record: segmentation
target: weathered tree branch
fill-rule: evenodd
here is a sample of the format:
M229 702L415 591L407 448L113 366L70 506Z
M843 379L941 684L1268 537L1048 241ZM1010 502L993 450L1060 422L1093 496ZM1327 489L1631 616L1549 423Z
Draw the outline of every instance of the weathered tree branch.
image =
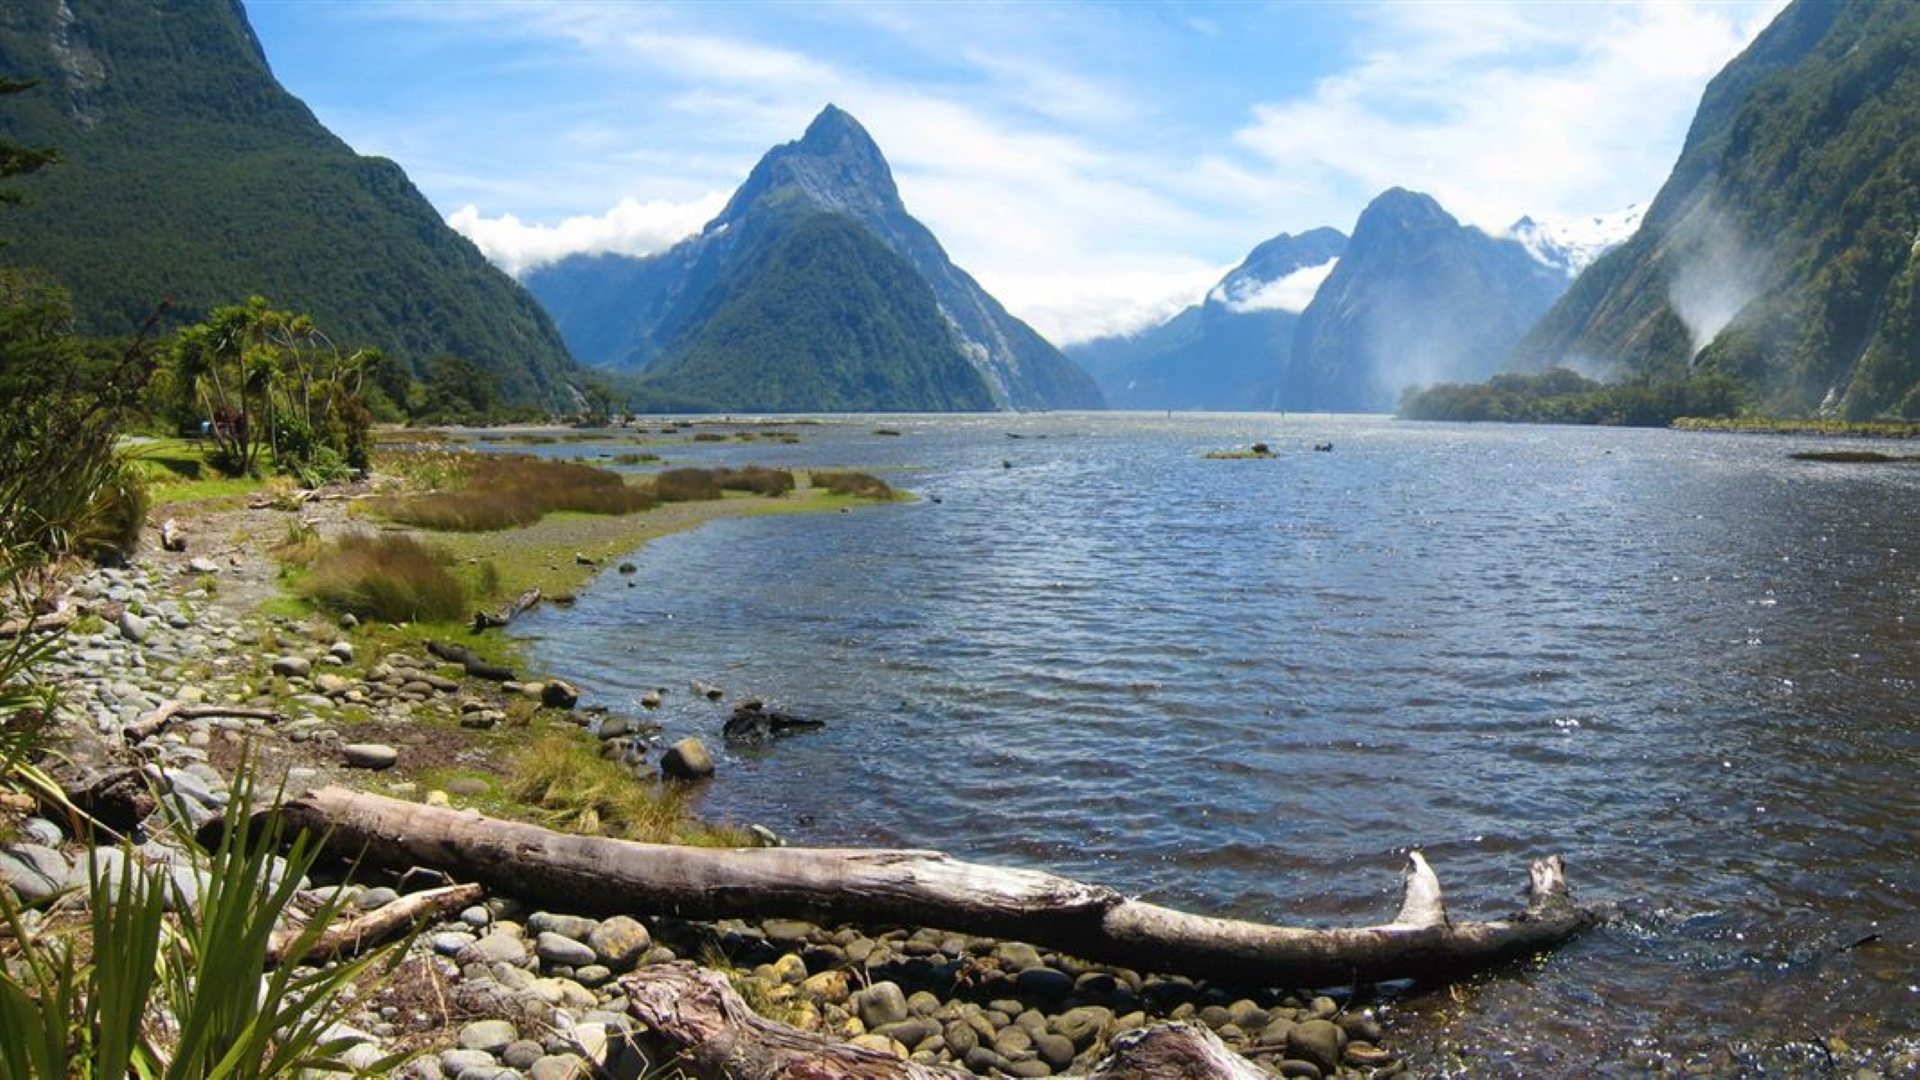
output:
M477 632L509 625L512 620L538 604L542 598L541 590L534 588L525 591L497 614L490 614L483 611L476 611L472 623L473 632Z
M1433 871L1416 852L1408 859L1408 900L1395 922L1365 928L1303 929L1194 915L1124 897L1115 891L1038 872L968 863L927 851L780 848L720 850L645 844L561 832L327 786L282 807L291 823L327 833L332 847L378 865L437 867L458 878L572 910L644 912L691 918L798 916L822 921L917 925L1025 941L1085 958L1250 985L1305 987L1416 978L1445 980L1552 948L1599 921L1596 913L1571 902L1558 857L1535 862L1528 910L1495 922L1461 922L1447 918Z
M72 607L63 610L37 616L30 619L22 618L10 619L0 623L0 639L11 639L24 635L65 629L75 621L78 611Z
M771 1021L756 1015L720 974L683 962L645 967L620 981L632 1014L679 1056L676 1063L704 1080L971 1080L973 1074L952 1068L920 1064ZM1185 1024L1164 1024L1123 1035L1089 1076L1089 1080L1264 1080L1268 1075L1234 1053L1210 1031Z
M371 912L329 925L300 957L301 962L322 963L340 957L352 956L428 919L473 905L483 897L484 891L479 884L460 884L409 894ZM290 928L275 932L268 945L268 961L274 965L283 962L306 928Z
M284 718L274 710L268 709L216 704L199 704L170 700L136 721L123 727L122 734L127 743L136 744L154 736L174 721L219 717L228 718L257 719L269 722L279 722Z

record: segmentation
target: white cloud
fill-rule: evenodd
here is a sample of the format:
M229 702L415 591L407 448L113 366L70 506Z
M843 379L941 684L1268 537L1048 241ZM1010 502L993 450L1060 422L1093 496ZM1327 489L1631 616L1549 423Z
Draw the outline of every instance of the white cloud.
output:
M1221 283L1208 296L1236 313L1246 313L1277 310L1297 314L1305 310L1338 263L1338 258L1313 266L1303 267L1278 278L1266 281L1246 278Z
M1613 209L1648 198L1666 177L1707 80L1736 55L1785 3L1781 0L1743 5L1655 2L1610 6L1452 4L1386 5L1376 13L1377 46L1352 67L1320 80L1307 96L1255 106L1252 121L1235 136L1240 147L1286 171L1289 183L1320 193L1382 190L1395 185L1429 192L1463 220L1498 228L1525 214L1564 216Z
M625 197L602 215L568 217L556 225L527 224L509 212L492 218L483 216L476 205L465 205L449 216L448 224L475 244L488 259L514 275L575 253L643 255L662 250L696 232L720 213L727 195L716 192L690 203L644 202Z
M1200 300L1208 287L1225 271L1223 267L1191 264L1169 269L1093 269L1077 273L1012 273L982 281L1004 303L1009 295L1021 298L1019 308L1009 308L1055 345L1064 346L1100 337L1127 336L1155 326Z

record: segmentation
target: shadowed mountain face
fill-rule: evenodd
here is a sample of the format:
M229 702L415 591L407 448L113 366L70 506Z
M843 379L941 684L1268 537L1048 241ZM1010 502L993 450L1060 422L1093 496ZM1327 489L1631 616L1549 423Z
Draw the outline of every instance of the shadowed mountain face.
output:
M1538 261L1521 245L1460 224L1429 196L1394 188L1375 199L1362 214L1344 254L1301 316L1280 398L1282 408L1304 411L1379 411L1391 409L1408 387L1439 382L1479 381L1496 372L1511 346L1568 285L1563 273Z
M1265 410L1275 407L1282 375L1289 364L1298 314L1311 296L1316 280L1343 251L1347 239L1336 230L1321 228L1295 236L1282 234L1261 244L1209 291L1202 303L1187 308L1163 324L1128 337L1095 339L1069 348L1067 353L1096 375L1110 405L1121 409Z
M1566 268L1538 258L1525 244L1461 225L1428 196L1394 188L1375 199L1362 214L1350 240L1331 228L1277 237L1261 245L1209 292L1204 302L1143 334L1076 345L1073 354L1098 375L1111 402L1123 408L1238 409L1308 411L1383 411L1392 409L1407 388L1439 381L1477 381L1494 373L1512 345L1567 286Z
M1632 239L1595 263L1514 351L1510 366L1531 371L1571 361L1612 368L1622 376L1676 377L1695 370L1718 370L1739 376L1769 412L1835 411L1856 419L1886 413L1920 417L1920 97L1920 5L1859 0L1797 0L1709 84L1676 166Z
M450 352L482 365L507 402L564 405L574 368L555 327L532 298L444 222L396 164L355 154L276 82L237 0L185 4L150 0L11 0L0 7L0 73L39 81L39 86L0 102L0 134L28 145L56 147L63 161L15 185L28 200L0 221L0 264L42 266L71 290L82 331L102 335L133 333L161 301L171 300L171 318L191 321L212 306L266 294L277 306L305 311L341 343L372 345L409 364Z
M527 286L546 304L579 356L589 363L643 374L643 384L722 409L758 408L747 399L786 401L785 408L939 410L990 408L1098 408L1103 400L1091 379L951 263L932 234L905 211L882 153L851 115L829 105L798 141L775 148L762 158L719 216L697 236L652 257L576 256L527 274ZM804 258L795 246L803 239L832 246L823 258Z

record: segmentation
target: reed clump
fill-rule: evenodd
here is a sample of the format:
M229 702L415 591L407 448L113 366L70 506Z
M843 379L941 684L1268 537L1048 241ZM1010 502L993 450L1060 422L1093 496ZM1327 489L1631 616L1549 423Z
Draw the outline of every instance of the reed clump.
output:
M466 612L467 591L449 569L451 558L444 550L403 534L348 534L321 547L298 586L301 594L324 608L388 622L412 622L458 619Z
M645 485L628 485L620 475L586 465L516 456L460 455L442 479L448 489L414 495L392 496L375 501L373 511L398 523L434 530L469 532L493 531L533 524L549 513L560 511L620 515L649 510L659 501Z

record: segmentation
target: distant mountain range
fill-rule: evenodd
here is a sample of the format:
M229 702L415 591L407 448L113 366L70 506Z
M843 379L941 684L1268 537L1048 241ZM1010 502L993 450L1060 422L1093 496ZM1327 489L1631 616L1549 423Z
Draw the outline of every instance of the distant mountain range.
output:
M1675 168L1632 239L1595 263L1514 350L1511 366L1532 371L1575 360L1630 376L1667 379L1702 371L1729 372L1751 388L1764 411L1787 415L1830 411L1858 419L1888 413L1920 418L1920 43L1920 4L1853 0L1797 0L1708 85Z
M762 158L719 216L697 235L658 255L641 258L613 255L573 256L525 275L526 286L548 307L576 356L587 363L639 375L642 391L663 406L792 411L1098 408L1104 402L1092 379L952 264L934 236L905 210L884 157L865 130L846 112L828 105L798 141L777 147Z
M414 367L440 353L453 353L485 368L505 401L553 406L570 404L576 371L553 324L531 297L446 224L394 162L356 155L275 80L238 0L184 3L149 0L12 0L0 5L0 73L40 83L0 105L0 134L27 145L56 147L63 160L16 184L27 201L0 218L0 264L42 266L71 290L81 331L104 336L131 334L166 299L176 322L198 319L211 307L265 294L279 307L311 313L319 326L344 345L371 345Z
M1474 381L1495 373L1508 350L1595 254L1627 231L1632 212L1563 226L1522 219L1502 238L1462 225L1428 196L1395 188L1377 197L1361 214L1350 241L1332 228L1276 237L1261 245L1196 304L1157 327L1129 337L1099 339L1068 350L1095 374L1116 407L1148 409L1278 409L1300 411L1378 411L1391 409L1408 387L1442 381Z

